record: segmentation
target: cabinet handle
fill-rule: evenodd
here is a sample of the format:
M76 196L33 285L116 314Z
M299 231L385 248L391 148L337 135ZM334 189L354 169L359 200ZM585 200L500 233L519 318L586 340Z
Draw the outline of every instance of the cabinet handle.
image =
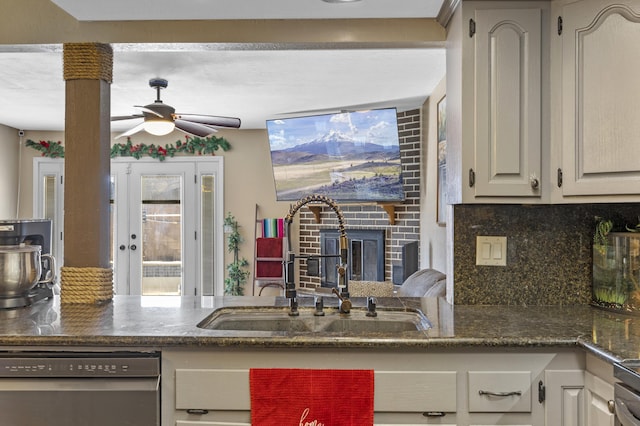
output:
M563 173L561 168L558 168L557 171L557 186L558 188L562 187L563 183Z
M615 413L615 401L613 400L608 400L607 402L607 406L610 413Z
M425 417L444 417L445 415L445 413L443 412L431 411L427 412L424 412L423 415Z
M489 396L500 397L517 396L521 396L523 392L519 391L501 392L496 392L479 390L479 395L484 395Z
M186 410L188 414L203 415L208 414L208 410L204 409L188 409Z

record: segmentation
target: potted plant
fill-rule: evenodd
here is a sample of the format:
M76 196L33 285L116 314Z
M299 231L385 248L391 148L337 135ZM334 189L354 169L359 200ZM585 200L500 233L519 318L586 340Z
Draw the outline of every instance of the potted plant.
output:
M225 295L241 296L244 295L244 285L249 274L247 268L249 264L245 258L239 259L239 246L243 241L242 237L239 232L239 226L234 216L228 213L224 221L224 228L227 235L227 241L228 251L233 254L233 261L227 265L227 271L228 275L225 279Z

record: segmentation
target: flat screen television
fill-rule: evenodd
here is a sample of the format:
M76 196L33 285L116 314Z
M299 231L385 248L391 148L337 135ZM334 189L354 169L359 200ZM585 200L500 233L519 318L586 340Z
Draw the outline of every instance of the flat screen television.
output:
M325 195L337 201L362 202L387 202L402 201L405 197L401 169L400 150L396 108L373 110L266 120L276 192L277 201L294 201L310 194Z

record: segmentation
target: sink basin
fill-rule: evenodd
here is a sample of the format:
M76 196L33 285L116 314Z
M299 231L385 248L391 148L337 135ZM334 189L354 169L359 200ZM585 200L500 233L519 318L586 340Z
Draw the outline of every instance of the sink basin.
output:
M368 317L364 309L352 309L351 314L340 314L337 309L325 309L325 316L314 316L314 309L299 309L299 316L289 316L289 308L260 308L235 307L231 308L222 308L215 311L196 326L200 328L211 330L224 330L266 332L304 333L352 333L356 334L377 333L394 333L424 331L432 326L424 314L417 310L388 310L378 309L376 317Z
M288 314L279 312L263 312L259 311L250 313L244 312L216 312L200 323L197 327L214 330L262 331L278 332L276 331L299 332L308 332L312 330L308 324L297 317L290 317Z
M360 333L396 333L423 330L426 328L421 328L419 324L412 321L396 320L364 319L366 320L352 319L337 319L328 323L322 330L324 332L336 332L343 333L347 332Z

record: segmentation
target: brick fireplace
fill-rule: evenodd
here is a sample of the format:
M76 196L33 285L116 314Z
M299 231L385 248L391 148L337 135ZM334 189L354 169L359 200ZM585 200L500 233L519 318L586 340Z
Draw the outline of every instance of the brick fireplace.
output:
M410 242L419 240L420 224L420 211L421 153L422 145L420 109L398 113L398 125L400 140L400 150L405 196L405 201L395 205L395 224L391 225L389 216L383 207L374 203L360 204L339 204L345 218L346 234L350 239L352 234L360 234L358 230L377 231L384 237L384 254L380 258L382 274L375 281L392 281L393 268L402 265L402 247ZM299 228L299 255L304 256L317 256L321 254L321 230L337 230L337 221L333 212L327 206L322 206L320 213L320 223L316 223L314 213L304 207L298 212ZM319 276L308 276L306 263L304 259L300 261L300 287L313 289L321 286L323 278Z

